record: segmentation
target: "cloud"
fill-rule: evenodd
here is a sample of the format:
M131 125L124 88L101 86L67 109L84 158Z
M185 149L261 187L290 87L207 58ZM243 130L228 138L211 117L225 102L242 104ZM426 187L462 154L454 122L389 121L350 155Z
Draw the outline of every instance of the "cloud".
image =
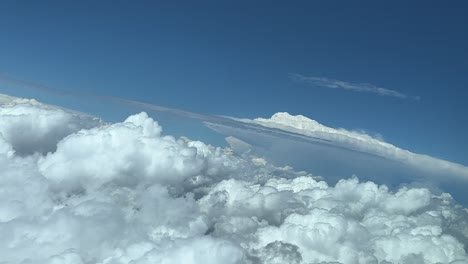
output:
M334 79L327 78L323 77L305 76L300 74L290 74L290 78L295 81L306 83L312 85L317 86L334 89L342 89L356 92L377 94L381 96L387 96L399 98L404 99L411 99L418 100L421 98L418 96L411 96L401 93L397 91L381 87L366 83L351 83Z
M45 105L34 100L16 98L0 94L0 114L2 118L0 120L0 133L8 140L19 155L24 155L31 154L35 152L46 153L55 149L57 143L66 136L84 128L89 128L103 124L100 119L81 113L71 111Z
M62 137L49 152L17 153L12 137L5 137L0 133L0 263L97 263L101 264L184 263L270 264L281 263L466 263L468 259L468 210L455 202L449 193L436 194L424 187L402 187L395 190L372 182L362 182L357 178L341 179L332 185L309 173L275 165L247 149L256 147L233 137L228 139L237 149L215 147L198 141L166 135L160 125L145 113L138 113L121 122L110 124L99 122L92 127L86 127ZM61 126L72 125L80 113L21 100L38 116L45 108L69 115ZM36 124L30 126L30 135L47 130L42 139L52 143L57 137L52 131L62 129L53 122L46 122L45 129ZM14 123L20 127L32 121L19 115L11 115L3 124ZM291 136L291 132L238 121L237 126L252 126ZM0 119L12 108L23 103L1 104ZM36 149L37 141L28 141L28 149Z
M231 118L233 122L205 122L207 126L220 133L230 137L228 142L235 149L240 145L239 141L243 142L243 152L247 151L245 146L250 146L250 152L263 157L277 164L291 165L297 168L310 171L322 176L330 183L335 183L345 175L357 175L362 178L396 187L402 184L414 184L431 188L436 192L440 189L451 192L460 202L468 204L464 189L468 187L468 168L462 165L425 155L414 153L363 133L341 129L330 128L301 115L293 116L287 113L276 113L270 118L245 119Z

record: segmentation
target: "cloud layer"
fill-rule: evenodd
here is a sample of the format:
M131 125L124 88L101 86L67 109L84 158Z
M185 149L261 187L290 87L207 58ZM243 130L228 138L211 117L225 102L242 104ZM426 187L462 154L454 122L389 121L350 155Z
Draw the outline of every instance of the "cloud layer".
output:
M468 168L462 165L425 155L414 153L363 133L327 127L315 121L301 115L293 116L287 113L276 113L270 118L244 119L230 118L231 122L224 121L220 122L204 121L208 127L228 137L228 142L233 149L244 149L239 153L248 152L261 156L279 165L290 165L325 177L328 183L334 184L341 178L356 175L363 179L369 180L389 185L393 188L403 185L426 187L437 193L441 191L450 192L459 202L468 205L468 198L465 191L468 186Z
M418 96L410 96L400 92L366 83L353 83L322 77L306 76L299 74L291 74L290 77L295 81L302 82L316 86L334 89L340 89L357 92L366 93L371 93L376 94L382 96L387 96L399 98L404 99L411 99L418 100L421 98Z
M406 187L393 191L385 186L352 178L339 180L336 185L331 185L306 172L298 172L289 167L278 167L248 152L249 146L231 137L230 141L241 146L239 153L229 148L219 148L197 141L165 135L160 125L145 113L133 115L122 122L110 124L70 111L40 104L34 101L6 98L1 104L0 160L0 263L133 263L256 263L452 263L467 263L468 212L446 193L436 195L427 189ZM14 135L30 137L36 134L40 142L48 142L45 148L35 140L26 141L27 152L19 152ZM10 114L15 109L28 109L33 118L18 114ZM53 118L39 119L45 116L62 116L59 123ZM20 135L23 127L29 127L28 134Z

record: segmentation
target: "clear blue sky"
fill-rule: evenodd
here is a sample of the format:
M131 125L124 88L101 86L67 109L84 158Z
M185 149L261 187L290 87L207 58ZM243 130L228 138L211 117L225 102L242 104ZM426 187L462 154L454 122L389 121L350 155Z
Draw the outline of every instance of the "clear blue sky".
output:
M114 95L197 112L245 117L265 117L279 111L305 115L329 126L359 129L382 134L385 140L407 149L468 165L467 114L468 80L468 3L464 1L366 1L289 1L15 1L0 1L0 73L53 87ZM340 89L333 89L291 80L290 75L295 73L306 76L325 77L351 83L367 83L412 96L421 96L420 101Z

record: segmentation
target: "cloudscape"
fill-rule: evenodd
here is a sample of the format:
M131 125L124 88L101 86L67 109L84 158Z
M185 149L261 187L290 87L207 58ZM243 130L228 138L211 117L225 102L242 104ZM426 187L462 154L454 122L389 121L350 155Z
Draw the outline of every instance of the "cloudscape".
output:
M231 137L227 139L233 147L217 147L183 137L178 138L165 134L163 128L144 111L115 123L107 123L96 117L26 99L1 95L0 164L2 170L0 216L0 253L3 263L325 263L467 263L468 211L445 192L436 194L423 187L403 187L393 190L386 186L354 177L339 180L332 186L318 176L286 166L278 167L249 151L249 145ZM356 137L372 140L369 136L357 134ZM266 119L258 119L254 122L271 122ZM279 113L274 119L288 117Z
M116 1L4 0L0 2L0 264L468 264L468 73L468 1L264 1Z

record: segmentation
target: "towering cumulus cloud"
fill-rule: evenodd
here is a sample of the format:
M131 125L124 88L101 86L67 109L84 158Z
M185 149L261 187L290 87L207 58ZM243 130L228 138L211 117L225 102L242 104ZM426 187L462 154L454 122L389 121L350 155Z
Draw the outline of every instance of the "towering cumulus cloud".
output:
M468 210L456 203L448 193L435 194L427 189L404 187L394 191L372 182L360 182L357 178L341 179L333 186L306 172L295 171L290 167L278 167L246 150L249 146L233 138L229 138L244 150L235 152L229 148L219 148L197 141L165 135L157 122L144 113L131 116L121 123L108 124L83 114L26 100L3 96L0 111L0 263L120 264L169 263L199 264L232 263L262 264L291 263L468 263Z

